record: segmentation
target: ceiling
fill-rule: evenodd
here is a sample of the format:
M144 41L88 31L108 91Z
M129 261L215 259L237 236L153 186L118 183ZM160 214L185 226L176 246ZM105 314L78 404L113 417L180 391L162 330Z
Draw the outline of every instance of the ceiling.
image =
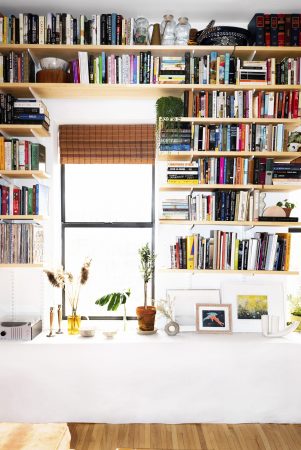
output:
M216 19L216 25L229 24L247 24L255 12L266 12L283 13L301 12L301 5L300 0L286 0L286 2L281 2L278 0L254 0L250 1L236 0L216 0L212 1L204 0L154 0L145 3L140 0L113 0L100 2L99 0L87 0L83 3L72 0L53 0L49 1L41 0L27 0L25 7L24 0L2 0L0 8L2 13L6 14L16 14L20 12L30 12L38 14L44 14L47 12L67 12L76 16L82 13L88 16L92 14L116 12L126 17L133 17L144 16L148 18L152 21L159 21L164 14L169 13L173 13L176 18L184 15L188 17L191 24L197 27L207 23L212 19Z

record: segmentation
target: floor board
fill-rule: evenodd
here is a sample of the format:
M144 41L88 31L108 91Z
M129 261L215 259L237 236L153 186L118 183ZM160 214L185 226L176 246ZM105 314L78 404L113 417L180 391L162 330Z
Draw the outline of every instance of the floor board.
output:
M240 424L236 425L216 424L187 424L175 425L153 424L124 424L120 425L106 424L89 424L73 423L69 425L72 438L71 447L76 450L114 450L118 448L156 450L301 450L301 424L292 425L280 424Z

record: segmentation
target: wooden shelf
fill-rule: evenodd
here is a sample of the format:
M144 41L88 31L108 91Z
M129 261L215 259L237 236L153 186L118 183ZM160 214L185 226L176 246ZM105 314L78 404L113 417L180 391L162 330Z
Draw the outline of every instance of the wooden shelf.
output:
M181 122L195 123L206 124L254 124L252 123L259 124L283 124L290 125L295 127L300 126L301 118L293 119L264 118L211 118L189 117L180 117L179 120Z
M31 179L31 178L48 179L50 175L42 171L36 170L30 171L32 170L0 170L0 177L4 177L12 179Z
M260 221L192 221L188 220L166 219L159 219L159 224L170 225L187 225L191 226L198 225L206 226L210 225L229 226L238 226L265 227L267 226L272 227L301 227L301 222L278 222L268 221L270 222Z
M286 275L299 275L299 271L278 271L256 270L224 270L202 269L196 269L192 270L188 269L173 269L163 268L159 270L161 271L171 273L181 273L200 274L204 273L208 274L210 273L214 274L218 273L229 274L252 275L279 275L277 276Z
M28 124L30 125L8 124L0 124L0 132L9 137L37 137L41 138L50 136L49 131L47 131L42 125Z
M285 151L281 152L273 151L206 151L199 151L195 152L187 151L178 151L180 152L172 151L169 152L165 151L159 151L157 156L157 160L162 161L186 160L199 159L209 157L267 157L271 157L275 159L283 159L289 161L299 158L300 154L297 152L289 152Z
M39 215L0 215L0 220L7 220L11 221L12 220L25 220L40 221L45 220L45 216Z
M0 264L0 268L34 268L42 268L43 266L43 264L28 264L30 263L20 264L13 263L11 264Z
M249 184L245 185L213 184L169 184L160 187L160 191L183 191L196 190L194 191L202 190L206 191L217 190L257 190L269 192L276 191L293 191L301 189L301 183L293 185L288 184L278 185L257 185Z

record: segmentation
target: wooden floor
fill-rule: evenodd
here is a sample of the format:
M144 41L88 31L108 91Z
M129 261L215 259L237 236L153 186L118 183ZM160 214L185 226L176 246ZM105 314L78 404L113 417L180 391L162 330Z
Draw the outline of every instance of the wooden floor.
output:
M123 448L165 450L263 450L301 450L301 425L251 424L228 425L200 424L169 425L157 424L136 424L122 425L100 424L68 424L72 437L71 448L77 450L114 450L119 447Z

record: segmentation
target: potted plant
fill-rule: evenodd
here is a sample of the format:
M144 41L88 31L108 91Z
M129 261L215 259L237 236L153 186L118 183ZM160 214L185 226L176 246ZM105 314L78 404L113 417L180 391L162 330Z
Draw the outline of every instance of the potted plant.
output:
M288 199L283 200L285 201L281 201L277 202L276 206L282 207L282 208L285 212L286 213L286 217L289 217L291 212L296 206L294 203L288 202Z
M128 289L128 290L120 292L115 292L108 294L105 295L95 301L95 304L102 306L107 305L107 311L116 311L120 305L123 305L124 312L123 316L124 324L124 332L126 328L126 303L129 298L131 293L130 289Z
M288 299L290 306L291 320L292 322L296 321L300 322L296 330L301 332L301 295L294 295L290 294L289 296L288 294Z
M142 331L153 331L155 321L156 309L154 305L148 306L147 301L147 296L148 284L154 272L155 266L155 261L156 255L150 250L148 242L138 250L140 257L140 270L142 274L144 282L144 305L136 307L136 314L137 314L139 330Z

